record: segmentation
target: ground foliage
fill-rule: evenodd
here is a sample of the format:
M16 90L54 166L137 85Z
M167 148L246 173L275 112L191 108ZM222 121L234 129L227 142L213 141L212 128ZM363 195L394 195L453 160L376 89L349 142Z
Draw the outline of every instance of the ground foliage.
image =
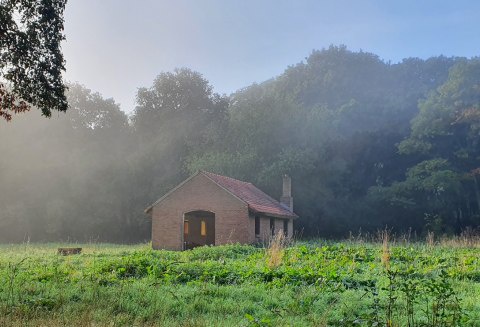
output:
M352 242L335 243L322 241L299 242L286 248L281 263L274 267L268 265L268 251L261 247L234 245L199 248L185 252L153 251L148 245L132 246L116 246L100 244L76 245L84 247L81 255L64 257L56 255L57 244L1 246L0 259L0 322L1 326L20 325L69 325L162 326L418 326L479 326L480 265L477 247L409 243L388 245L388 266L384 260L386 248L379 244Z

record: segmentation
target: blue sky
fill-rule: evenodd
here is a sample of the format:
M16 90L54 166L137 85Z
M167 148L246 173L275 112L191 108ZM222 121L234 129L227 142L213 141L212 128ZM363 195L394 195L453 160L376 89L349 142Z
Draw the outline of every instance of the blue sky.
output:
M480 55L480 1L405 0L401 1L373 0L290 1L276 0L177 0L173 1L145 0L69 0L65 14L65 33L68 40L62 45L67 62L66 80L79 82L109 98L113 97L128 114L134 109L136 88L151 85L154 78L162 71L170 71L177 67L188 67L198 71L214 86L216 92L228 94L254 82L260 82L282 73L286 67L302 61L314 49L343 44L353 51L362 50L375 53L386 61L397 62L408 57L426 58L438 55L471 57Z

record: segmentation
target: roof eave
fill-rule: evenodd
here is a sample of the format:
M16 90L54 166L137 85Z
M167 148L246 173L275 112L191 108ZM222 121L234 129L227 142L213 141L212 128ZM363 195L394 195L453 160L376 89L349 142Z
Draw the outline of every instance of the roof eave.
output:
M263 215L271 217L287 219L291 219L289 218L296 219L300 217L296 214L292 212L292 213L287 215L275 214L274 213L258 211L250 207L249 206L250 211L251 211L254 213Z

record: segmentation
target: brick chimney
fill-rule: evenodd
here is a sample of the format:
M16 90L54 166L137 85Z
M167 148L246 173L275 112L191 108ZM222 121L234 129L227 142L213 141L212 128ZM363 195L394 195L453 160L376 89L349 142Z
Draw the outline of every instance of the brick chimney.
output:
M291 195L291 179L286 173L283 177L283 190L282 195L280 199L280 203L281 203L288 207L291 212L293 212L293 198Z

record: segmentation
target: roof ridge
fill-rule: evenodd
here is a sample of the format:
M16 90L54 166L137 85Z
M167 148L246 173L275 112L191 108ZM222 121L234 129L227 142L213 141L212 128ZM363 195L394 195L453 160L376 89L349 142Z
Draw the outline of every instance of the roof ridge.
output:
M250 208L259 212L263 212L263 206L272 205L285 212L279 214L286 216L299 217L288 208L288 207L253 184L254 183L241 181L231 177L217 174L202 170L201 172L208 178L234 196L246 203ZM269 213L267 210L265 213ZM259 196L262 198L257 198Z
M233 178L228 176L222 175L215 173L214 173L207 171L203 170L200 172L205 173L211 175L212 175L228 179L238 182L246 184L254 185L250 182L248 182Z

